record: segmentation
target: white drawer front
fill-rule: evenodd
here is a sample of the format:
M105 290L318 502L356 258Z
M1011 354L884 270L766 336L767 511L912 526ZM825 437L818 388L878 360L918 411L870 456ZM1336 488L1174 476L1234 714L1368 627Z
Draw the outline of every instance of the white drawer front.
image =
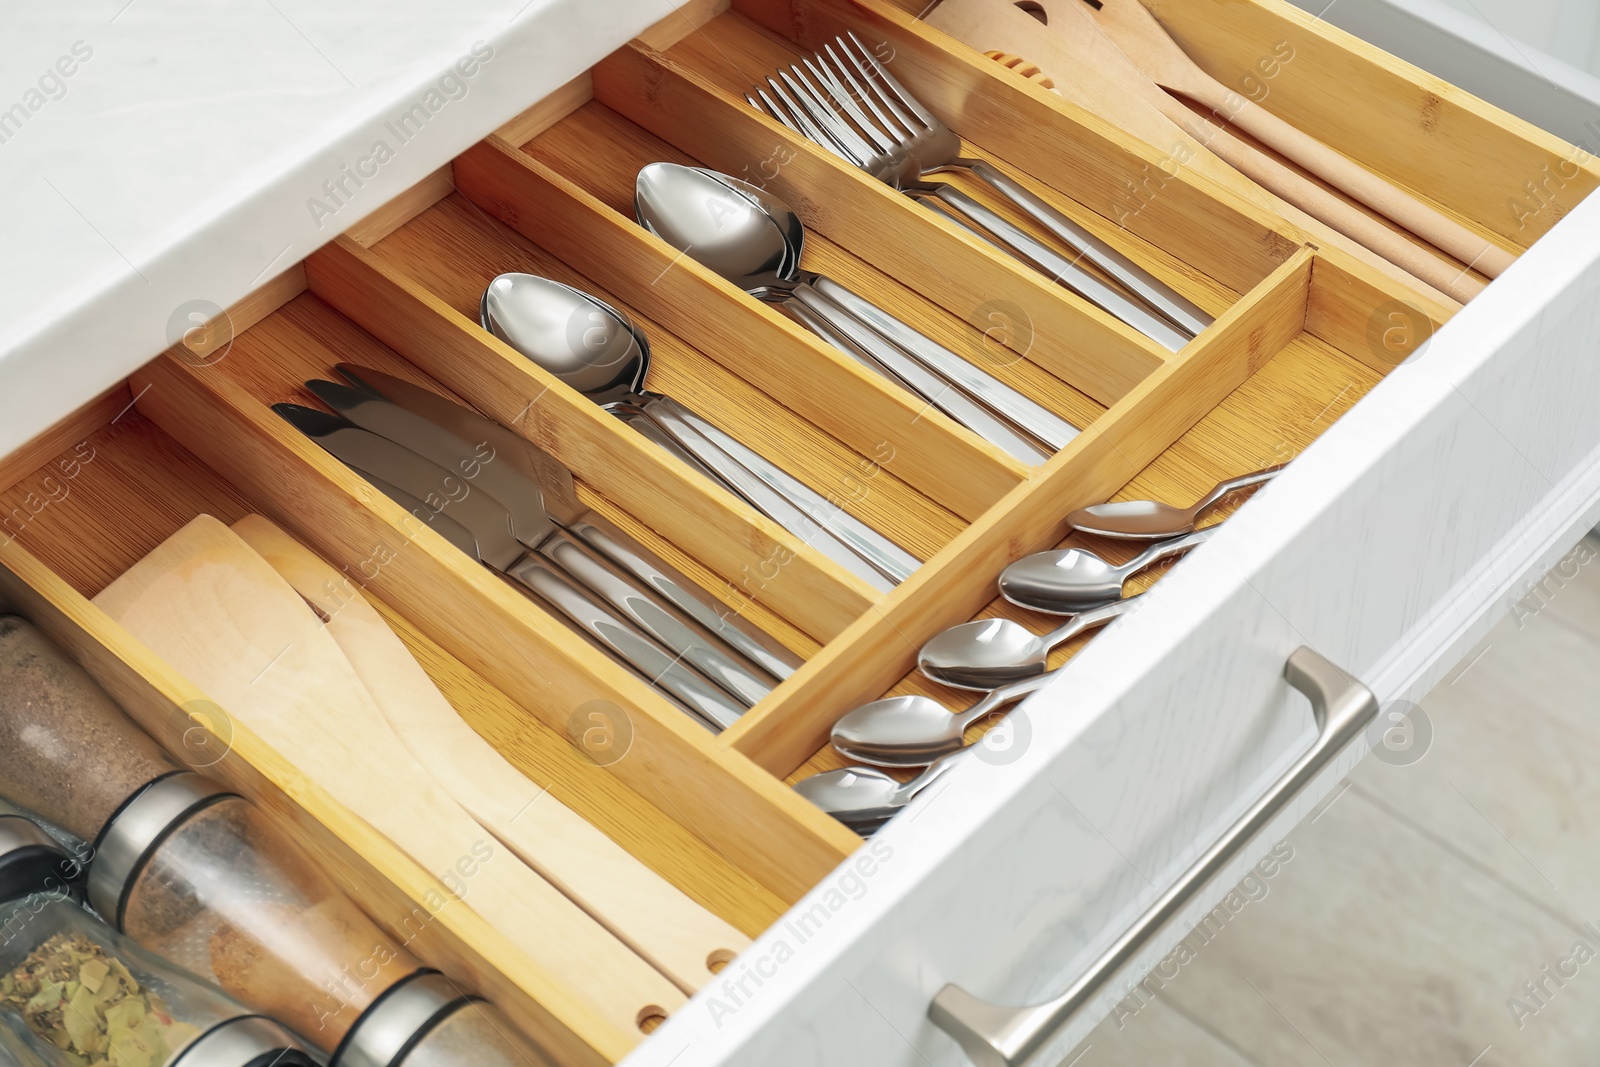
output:
M867 870L841 869L630 1059L629 1067L723 1064L888 1067L963 1064L966 1056L926 1016L931 998L948 982L995 1003L1019 1005L1054 998L1313 741L1309 704L1282 681L1284 660L1306 644L1369 683L1381 701L1418 697L1495 618L1600 515L1600 255L1600 201L1590 200L1331 429L1212 542L1164 580L1142 607L1077 656L1062 679L1024 706L1031 737L1015 762L970 760L873 841ZM1057 1063L1152 965L1365 754L1355 744L1036 1061Z

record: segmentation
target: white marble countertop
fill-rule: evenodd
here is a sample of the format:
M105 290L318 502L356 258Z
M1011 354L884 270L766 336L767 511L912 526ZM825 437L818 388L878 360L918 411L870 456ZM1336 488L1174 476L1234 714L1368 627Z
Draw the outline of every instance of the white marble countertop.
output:
M86 0L72 4L8 5L0 19L0 192L8 209L0 251L0 455L5 455L160 352L180 335L195 301L228 307L669 12L680 0L345 0L251 0L226 5L196 0Z

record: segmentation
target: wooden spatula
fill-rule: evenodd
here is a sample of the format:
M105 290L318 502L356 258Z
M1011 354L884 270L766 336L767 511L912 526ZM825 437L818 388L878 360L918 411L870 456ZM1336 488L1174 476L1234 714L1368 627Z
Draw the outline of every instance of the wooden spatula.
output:
M449 795L400 743L331 634L295 591L254 550L217 519L201 515L167 540L94 599L99 606L336 798L441 880L455 896L443 898L442 907L470 906L594 1016L612 1028L615 1047L626 1049L641 1039L640 1018L656 1018L684 1003L683 993L498 842Z
M418 763L427 769L452 797L505 845L634 950L680 985L696 990L713 978L712 964L730 959L750 944L739 931L707 911L519 771L458 715L401 641L351 580L266 518L252 514L231 529L327 620L325 624L391 727Z
M1052 0L1045 12L1049 21L1043 25L1008 0L945 0L925 17L927 22L977 50L1018 54L1053 82L1058 93L1167 154L1173 166L1200 174L1267 208L1324 242L1341 248L1411 285L1418 281L1464 304L1482 291L1483 284L1456 264L1407 239L1268 154L1194 112L1156 85L1090 19L1081 0ZM1159 196L1159 185L1145 188L1139 195Z
M1054 0L1044 8L1051 13L1071 4L1078 7L1136 64L1162 88L1195 101L1310 172L1467 265L1491 277L1499 276L1516 258L1384 178L1368 170L1211 77L1188 56L1140 0Z
M1056 92L1054 80L1036 66L1019 56L994 50L986 50L986 56L1031 81L1052 92Z

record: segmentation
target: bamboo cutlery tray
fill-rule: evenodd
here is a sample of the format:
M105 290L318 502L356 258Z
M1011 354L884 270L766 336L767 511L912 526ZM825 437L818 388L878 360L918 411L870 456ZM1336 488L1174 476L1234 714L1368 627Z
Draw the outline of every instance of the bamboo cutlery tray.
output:
M439 884L239 726L196 750L191 713L202 695L87 602L193 516L265 514L362 584L460 713L515 764L707 908L754 937L857 848L861 840L791 792L792 780L842 762L824 743L840 714L893 691L957 697L911 675L918 646L946 626L978 616L1023 613L995 602L994 578L1010 559L1061 542L1066 512L1114 496L1190 501L1222 478L1291 459L1451 315L1456 306L1311 238L1257 206L1183 169L1150 183L1165 154L917 21L913 4L878 0L741 0L689 5L232 310L237 336L221 358L169 353L5 463L0 598L68 648L173 752L288 815L343 876L356 899L428 961L491 995L563 1064L617 1062L659 1019L624 1032L604 1023L549 974L505 946L467 906L443 907L415 932L406 925ZM573 470L583 500L806 660L806 665L728 731L714 736L493 574L425 528L270 411L274 402L314 403L300 384L344 362L379 368L464 401L536 442ZM1296 57L1273 79L1268 107L1517 253L1600 181L1570 147L1275 0L1149 0L1149 6L1211 74L1232 85L1287 39ZM1176 355L754 111L742 99L751 85L848 28L889 57L891 70L985 157L1216 316L1215 324ZM657 159L701 164L770 188L807 222L807 267L832 275L1084 429L1060 454L1030 469L857 365L633 223L633 175ZM926 561L913 578L882 596L523 358L476 325L478 296L502 271L542 273L610 300L649 333L655 351L650 387L674 396ZM618 741L602 758L584 748L583 730L602 719ZM1540 211L1514 211L1528 181L1546 192ZM1085 540L1115 562L1131 553Z

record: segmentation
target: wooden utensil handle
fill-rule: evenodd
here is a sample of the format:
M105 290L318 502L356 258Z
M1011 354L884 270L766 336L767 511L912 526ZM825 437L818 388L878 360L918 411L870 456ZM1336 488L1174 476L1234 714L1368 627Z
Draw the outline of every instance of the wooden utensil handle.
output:
M405 749L436 778L450 796L499 841L619 939L687 991L713 981L715 965L749 946L748 938L699 905L553 796L546 783L537 785L462 719L359 586L261 515L249 515L234 525L235 532L328 619L325 625ZM584 721L609 730L614 724L598 715Z
M1161 111L1220 159L1274 195L1357 242L1422 281L1464 304L1481 292L1485 284L1459 267L1445 262L1276 159L1188 109L1181 101L1158 89L1151 97Z
M1486 275L1496 277L1508 267L1515 257L1398 187L1337 152L1248 99L1230 93L1226 117L1234 125L1321 178L1462 262Z

